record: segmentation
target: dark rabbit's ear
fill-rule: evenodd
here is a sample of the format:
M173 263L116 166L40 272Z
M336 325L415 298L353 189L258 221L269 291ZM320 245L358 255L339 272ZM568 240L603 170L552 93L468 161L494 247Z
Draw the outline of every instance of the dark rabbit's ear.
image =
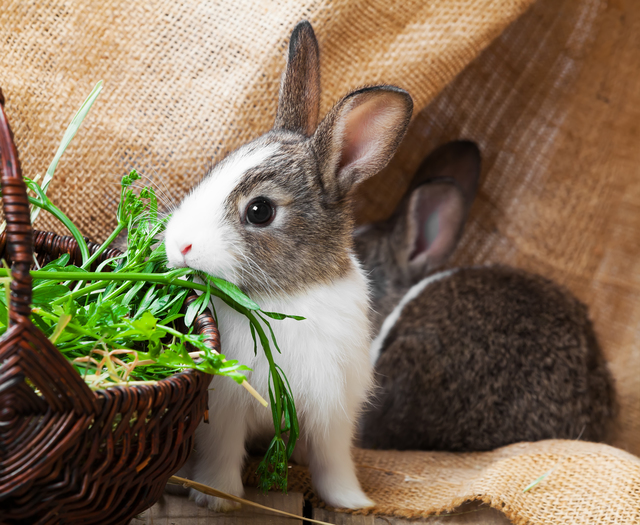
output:
M454 250L461 236L468 212L476 193L481 163L480 152L473 142L459 141L449 143L439 148L427 157L416 173L408 202L405 238L408 244L406 253L408 258L407 263L413 273L422 274L443 264Z
M286 68L281 82L278 105L274 129L281 129L301 133L310 137L316 129L318 120L320 97L320 73L318 44L311 24L307 21L302 21L296 25L290 38Z
M347 194L353 186L372 176L385 167L395 152L407 129L412 113L413 103L409 94L400 88L389 86L376 86L355 91L346 96L334 107L320 124L313 139L313 144L321 166L323 182L328 191L339 198Z
M461 189L467 208L469 208L475 197L480 173L481 157L479 149L474 142L461 140L449 142L435 149L421 164L414 176L410 187L410 191L427 182L437 179L447 179L456 183Z

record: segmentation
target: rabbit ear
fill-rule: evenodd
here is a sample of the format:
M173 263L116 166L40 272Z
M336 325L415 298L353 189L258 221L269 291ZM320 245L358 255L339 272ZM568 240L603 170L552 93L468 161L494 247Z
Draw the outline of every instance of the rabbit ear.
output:
M443 264L454 250L460 238L469 209L475 196L480 172L480 153L475 143L459 141L446 144L433 152L422 164L415 175L407 209L406 235L408 264L414 272L423 273Z
M470 141L452 141L437 148L424 160L414 175L409 191L412 191L424 183L436 180L445 179L455 182L461 190L465 201L466 208L470 207L476 193L481 167L481 157L479 149L475 143Z
M278 106L274 128L297 132L310 137L316 129L318 120L320 97L320 76L318 44L311 24L307 21L301 21L295 27L290 38L286 68L280 86Z
M412 113L413 103L409 94L400 88L389 86L377 86L354 91L345 97L334 107L320 124L313 139L315 151L320 162L322 180L326 188L338 198L347 194L353 186L372 176L386 166L406 132Z

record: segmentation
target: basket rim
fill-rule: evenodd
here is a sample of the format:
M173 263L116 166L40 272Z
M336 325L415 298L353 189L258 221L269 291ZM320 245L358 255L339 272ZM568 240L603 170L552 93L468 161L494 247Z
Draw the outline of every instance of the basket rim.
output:
M116 389L127 389L125 390L136 389L142 390L161 388L161 384L172 381L181 376L192 375L200 375L213 378L216 374L209 374L200 370L194 369L185 369L177 372L165 378L158 380L154 383L146 384L118 384L105 388L94 389L88 388L91 392L99 397L106 391L112 391ZM10 327L0 337L0 344L5 341L8 337L12 336L13 331L31 327L39 331L40 329L29 319L25 319L20 323L26 326L15 325Z

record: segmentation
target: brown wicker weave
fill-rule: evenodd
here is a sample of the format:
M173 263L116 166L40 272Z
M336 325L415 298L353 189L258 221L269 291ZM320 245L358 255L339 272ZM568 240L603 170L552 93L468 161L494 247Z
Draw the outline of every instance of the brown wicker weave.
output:
M68 252L76 263L80 262L77 243L71 238L44 232L32 234L27 196L0 91L0 145L3 201L7 225L7 241L0 239L1 256L12 264L10 326L0 343L0 523L86 523L114 524L123 523L150 506L160 497L167 479L184 464L191 448L193 432L206 411L206 391L212 376L194 371L180 373L153 386L117 387L93 393L68 362L30 320L32 244L41 262ZM209 344L219 352L219 336L213 317L203 314L196 321L196 330L207 335ZM102 257L112 256L117 252L111 251Z

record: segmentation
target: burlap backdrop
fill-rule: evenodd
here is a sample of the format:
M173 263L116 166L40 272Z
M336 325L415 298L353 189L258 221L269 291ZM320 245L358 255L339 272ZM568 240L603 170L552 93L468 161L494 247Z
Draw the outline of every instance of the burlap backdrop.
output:
M177 201L202 174L206 164L269 128L275 112L276 93L288 35L296 20L310 18L317 32L322 52L322 113L350 88L366 83L389 82L410 90L416 103L415 121L393 164L359 191L358 214L361 221L384 217L392 210L414 168L434 145L462 136L479 142L484 159L481 189L454 263L506 262L558 279L588 303L617 384L621 411L611 444L640 455L640 354L635 341L640 315L640 236L640 147L640 2L625 0L537 0L525 14L531 0L407 0L340 0L203 3L102 1L4 2L0 6L0 79L26 175L45 172L69 119L98 79L105 80L105 90L60 165L50 195L90 237L100 240L113 225L118 179L133 166L156 182L168 200ZM356 452L364 487L377 498L379 512L416 517L451 507L470 497L484 500L521 523L640 522L640 459L606 446L558 441L517 445L486 454L380 453ZM556 464L553 475L525 495L523 487ZM292 487L307 488L305 473L295 468ZM40 228L59 230L58 226L43 216Z

